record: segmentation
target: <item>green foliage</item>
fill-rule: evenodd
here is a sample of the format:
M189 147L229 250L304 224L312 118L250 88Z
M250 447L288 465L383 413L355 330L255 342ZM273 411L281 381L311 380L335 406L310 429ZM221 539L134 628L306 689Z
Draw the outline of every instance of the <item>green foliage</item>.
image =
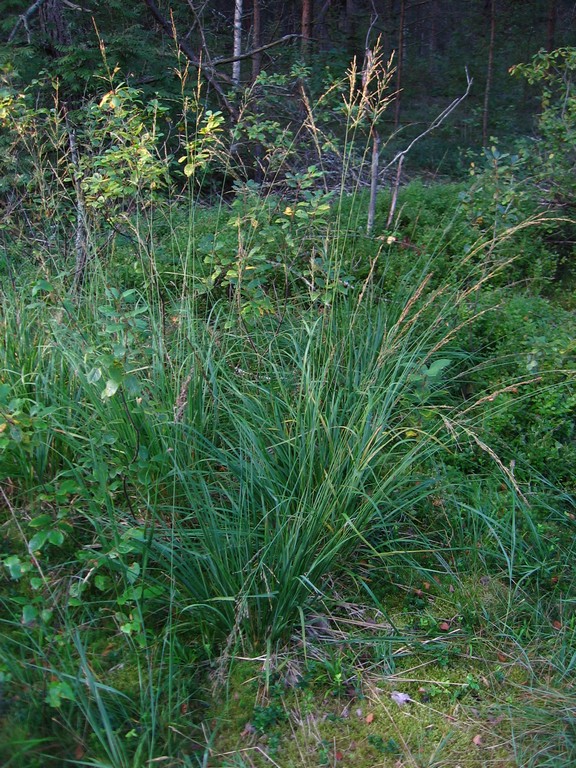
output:
M574 489L572 473L568 469L575 459L574 426L575 408L574 371L576 360L574 340L574 320L572 314L552 305L543 298L518 295L503 302L497 312L477 327L478 336L475 340L478 350L478 360L485 361L474 378L475 386L486 378L485 366L493 366L492 386L495 390L506 389L493 402L484 415L484 425L503 442L502 450L517 462L519 471L538 472L573 493Z
M167 111L155 100L143 101L141 91L114 82L115 73L110 76L110 89L101 97L70 112L57 84L45 79L20 90L6 77L0 96L0 139L5 149L2 167L6 190L10 190L11 202L0 224L6 239L31 243L32 256L41 264L50 263L54 249L73 239L81 225L89 255L94 253L101 238L108 236L121 225L131 228L129 216L138 208L141 212L149 208L170 182L168 172L171 157L164 149L160 123ZM51 101L53 106L36 106ZM15 250L7 248L11 256Z
M184 147L186 151L185 155L179 158L178 162L183 164L184 175L188 178L193 177L198 181L209 168L210 161L214 159L216 149L219 145L219 134L223 131L222 127L224 120L222 113L208 110L203 114L197 115L194 127L195 135L187 140Z
M538 136L536 141L527 149L530 165L547 199L553 204L574 206L574 188L573 181L576 168L576 83L574 79L576 71L576 48L565 47L549 52L539 51L528 64L520 64L512 68L511 73L521 75L532 85L538 85L540 89L541 108L537 125Z
M206 251L204 262L211 271L204 290L212 292L219 287L228 291L238 305L240 314L244 319L275 311L282 296L301 292L304 285L311 302L331 303L338 293L346 293L348 285L346 278L341 277L325 254L325 240L329 237L332 194L310 188L320 173L314 165L305 172L287 175L287 185L295 190L295 199L288 205L275 198L262 199L255 183L235 184L236 197L231 207L231 214L222 233L206 237L200 244L200 249Z
M91 211L111 219L115 212L128 209L132 200L146 196L146 203L151 204L155 198L155 191L164 188L168 182L167 166L170 162L170 156L161 157L159 153L162 137L159 122L168 110L155 99L143 101L142 92L122 84L115 85L111 82L112 87L99 101L91 103L85 112L74 116L80 123L82 130L81 145L91 148L81 152L78 166L72 170L77 175L86 204ZM78 128L74 128L78 141Z
M304 656L302 686L308 715L318 688L331 699L362 698L360 664L382 679L416 643L442 670L422 695L455 706L482 699L485 684L476 669L453 670L460 641L468 656L483 636L551 660L561 680L569 676L574 656L573 580L566 565L573 555L574 349L571 314L528 292L508 296L507 282L529 280L532 293L551 271L548 219L538 216L521 182L528 162L491 146L469 186L412 184L401 191L393 230L385 230L387 196L380 199L374 238L364 235L365 197L332 192L330 162L344 174L363 168L362 146L387 100L373 94L388 81L382 71L371 89L330 92L325 112L303 98L312 153L300 161L293 150L294 133L252 111L230 136L219 113L187 103L174 153L165 147L166 109L122 83L74 113L39 105L17 87L3 91L1 104L7 169L16 204L3 215L7 275L0 310L0 440L2 607L0 682L7 693L6 723L22 722L22 758L46 748L53 763L70 760L133 768L165 757L190 765L203 715L195 705L198 672L210 666L215 687L224 682L234 656L264 654L268 666L286 646ZM291 717L281 684L245 714L273 754ZM77 232L79 204L85 207L94 260L88 281L70 297L69 264L57 248ZM265 179L256 185L224 154L227 140L261 144ZM237 176L231 203L202 210L199 195L216 172ZM406 741L372 732L363 734L367 755L397 761ZM363 627L356 654L341 651L346 638L330 612ZM322 735L314 749L315 760L337 760L332 741ZM185 197L166 200L172 186L168 171L181 182ZM285 87L285 80L263 75L260 88ZM341 145L336 128L345 111L347 138ZM318 625L333 645L319 653ZM19 732L1 748L17 753ZM411 641L390 634L403 626ZM489 572L494 595L482 590ZM479 583L468 590L462 575Z
M28 20L26 25L21 25L13 42L6 42L22 16L33 4L27 6L18 0L6 0L3 16L0 22L0 69L18 74L22 81L27 83L47 73L52 80L58 81L66 100L76 103L86 98L90 99L98 94L97 78L108 76L108 66L102 54L105 42L107 59L122 70L123 77L136 81L153 81L156 91L159 87L166 93L174 94L173 79L166 74L162 52L158 47L156 34L145 22L145 17L139 4L120 0L96 0L88 13L60 4L54 4L43 20L41 7ZM50 27L57 27L56 37L61 36L56 48L51 35L55 30Z

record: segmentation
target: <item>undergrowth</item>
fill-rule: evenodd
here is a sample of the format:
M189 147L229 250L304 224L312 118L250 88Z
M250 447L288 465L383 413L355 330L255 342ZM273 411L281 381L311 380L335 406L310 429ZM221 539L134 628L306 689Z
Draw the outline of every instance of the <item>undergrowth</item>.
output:
M389 100L382 95L390 73L379 59L368 84L355 91L356 72L313 105L302 91L304 124L292 134L275 124L259 135L268 176L257 185L231 166L226 134L221 116L202 108L199 91L184 109L181 157L163 158L188 178L183 195L161 195L170 184L161 156L161 104L143 105L137 92L117 85L93 105L75 158L69 119L56 109L26 107L28 97L3 94L3 118L25 119L10 151L38 145L19 204L2 223L15 248L5 246L0 324L0 483L2 587L0 754L6 766L82 764L118 768L152 765L375 765L569 765L574 758L572 676L574 664L573 479L570 469L574 448L573 316L537 294L556 268L548 236L571 223L563 216L543 213L518 191L515 162L490 149L485 173L470 186L412 184L400 192L392 228L386 228L391 201L380 196L372 235L366 235L362 169L368 157L366 141ZM208 207L202 194L216 173L236 175L231 202ZM343 95L347 142L341 147L320 109ZM42 159L64 156L67 172L53 185ZM34 236L51 205L65 211L40 240ZM328 159L336 156L346 181L331 189ZM302 134L313 162L298 166L294 147ZM58 253L64 235L77 237L73 258ZM30 264L24 258L25 242L35 243Z

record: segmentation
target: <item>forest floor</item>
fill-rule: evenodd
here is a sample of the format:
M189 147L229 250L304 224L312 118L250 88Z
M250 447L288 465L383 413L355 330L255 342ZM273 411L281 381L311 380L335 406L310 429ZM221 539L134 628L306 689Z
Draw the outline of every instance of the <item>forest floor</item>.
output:
M301 205L303 225L283 201L240 199L233 210L196 207L191 250L189 212L175 208L147 223L141 239L118 238L106 256L90 265L81 296L72 294L61 263L8 270L0 314L1 588L0 679L0 762L4 768L86 765L102 768L191 767L218 768L348 766L356 768L566 768L576 764L575 416L576 324L570 264L549 245L565 235L565 222L534 220L503 229L481 223L462 185L414 183L401 191L395 230L383 227L387 201L382 202L373 236L364 233L365 200L340 200L338 214ZM239 254L252 261L242 274ZM276 261L281 241L287 264Z

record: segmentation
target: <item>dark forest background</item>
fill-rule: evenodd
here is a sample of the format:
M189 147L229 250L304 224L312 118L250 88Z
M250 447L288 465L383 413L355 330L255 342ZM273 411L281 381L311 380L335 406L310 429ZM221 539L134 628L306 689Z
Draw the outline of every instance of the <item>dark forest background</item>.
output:
M302 2L277 2L273 0L245 0L241 3L241 41L234 50L234 1L158 0L77 3L64 0L42 0L32 3L7 0L2 4L0 66L23 84L46 71L59 78L62 95L76 103L93 95L99 84L93 75L105 73L100 44L105 45L108 67L120 67L120 77L151 96L176 97L181 89L174 65L176 47L197 67L201 62L212 102L219 107L234 109L225 94L251 84L262 70L269 74L286 73L296 61L309 65L311 90L321 91L327 75L340 76L354 56L361 66L366 51L380 38L385 59L394 54L395 76L393 86L400 94L384 121L390 132L401 129L402 140L412 136L466 86L466 68L475 82L469 97L448 124L415 153L411 163L427 170L454 173L459 169L455 149L488 144L491 135L506 140L533 131L537 99L531 87L509 77L512 65L529 61L538 50L548 51L573 43L576 8L571 0L464 0L458 3L441 0L306 0ZM239 50L241 58L238 72L231 61Z

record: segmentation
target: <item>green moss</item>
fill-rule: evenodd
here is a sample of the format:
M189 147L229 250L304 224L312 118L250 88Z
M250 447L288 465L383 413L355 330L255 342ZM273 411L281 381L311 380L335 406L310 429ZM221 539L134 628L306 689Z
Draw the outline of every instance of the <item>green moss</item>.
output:
M242 663L232 670L226 696L213 702L213 714L217 715L218 725L214 733L213 766L252 765L270 765L270 757L285 768L294 766L341 765L394 767L400 764L423 766L459 765L463 768L481 768L486 765L515 766L507 719L501 716L502 702L518 697L517 679L526 675L519 667L496 665L492 667L482 659L461 657L447 667L430 660L426 655L412 654L399 660L394 675L358 669L356 679L363 682L358 688L348 686L340 695L334 695L333 688L318 684L319 676L290 685L279 674L274 683L267 685L260 665ZM410 701L400 707L393 696L395 692L409 695Z
M387 618L404 636L395 634L368 614L363 636L349 631L344 642L311 641L306 661L298 648L295 657L277 663L273 674L265 674L263 663L240 663L233 666L226 693L213 702L212 711L218 722L214 742L214 766L250 765L265 766L273 759L283 768L323 765L394 768L400 765L481 768L487 765L504 767L517 765L510 709L521 705L532 670L527 669L509 635L513 618L507 588L499 579L478 575L461 580L448 576L423 582L418 573L409 575L414 583L385 597L393 607ZM410 701L400 707L394 697L395 691L408 696ZM449 631L441 625L450 618Z

